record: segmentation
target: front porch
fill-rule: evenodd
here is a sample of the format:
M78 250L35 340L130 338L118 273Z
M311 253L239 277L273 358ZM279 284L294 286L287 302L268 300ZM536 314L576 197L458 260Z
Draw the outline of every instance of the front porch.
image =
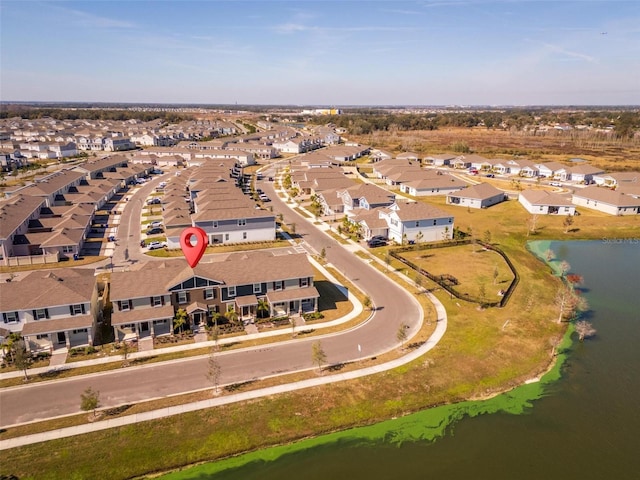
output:
M21 333L24 339L27 350L34 353L43 352L47 352L52 353L57 350L66 349L93 345L93 319L92 315L77 315L72 317L50 320L43 320L30 322L26 323Z
M285 316L300 315L317 311L317 302L319 294L316 288L312 287L275 291L268 292L266 297L269 304L271 317L278 317Z
M113 312L111 322L114 332L114 337L116 341L126 341L137 340L148 337L154 337L162 335L168 335L172 333L174 310L172 305L169 304L158 307L148 308L140 308L127 311Z

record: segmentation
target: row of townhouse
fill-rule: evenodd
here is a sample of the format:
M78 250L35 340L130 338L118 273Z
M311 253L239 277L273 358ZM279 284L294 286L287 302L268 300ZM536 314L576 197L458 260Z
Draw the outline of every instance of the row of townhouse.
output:
M94 345L96 338L98 323L102 322L107 293L112 303L111 325L117 340L172 334L175 312L181 307L188 313L189 327L196 328L209 320L215 312L224 315L233 309L244 324L254 322L262 305L270 317L291 316L317 311L319 294L314 285L314 271L305 254L275 256L268 252L233 253L223 260L217 259L209 263L201 262L193 269L183 260L150 263L140 266L138 271L113 272L108 285L100 285L91 269L58 269L46 272L34 271L17 280L0 284L0 343L13 332L23 337L29 350L35 352Z
M97 212L122 188L139 176L147 173L147 169L140 167L128 167L124 158L118 157L88 162L71 170L65 170L48 175L29 185L5 192L6 200L0 202L0 263L8 265L57 262L64 257L70 258L80 254L93 224Z
M236 180L230 174L236 163L232 160L210 160L197 167L192 167L189 172L171 179L164 189L163 204L163 219L166 230L168 248L180 248L180 235L183 229L189 226L199 227L206 232L209 244L244 243L275 240L276 228L275 216L272 212L262 209L239 188Z
M297 315L317 311L319 294L313 283L314 271L305 254L297 254L276 256L268 252L232 253L223 261L201 262L194 268L189 267L183 259L145 265L139 270L112 274L110 292L113 309L111 324L118 340L136 337L166 335L172 331L172 320L178 308L184 309L188 315L190 328L195 329L206 322L216 313L223 315L230 311L236 312L239 319L245 324L253 322L257 317L259 304L266 305L269 316L273 317Z
M82 151L106 151L110 152L130 150L135 149L136 145L127 137L113 137L101 135L80 135L76 137L77 150Z

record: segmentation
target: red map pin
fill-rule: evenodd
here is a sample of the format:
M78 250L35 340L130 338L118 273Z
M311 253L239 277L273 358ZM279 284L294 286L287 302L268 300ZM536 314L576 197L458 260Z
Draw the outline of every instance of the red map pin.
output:
M206 249L208 242L208 238L205 231L198 227L188 227L182 231L180 238L180 242L183 253L187 261L191 268L194 268L198 263L202 257ZM192 240L195 236L195 242Z

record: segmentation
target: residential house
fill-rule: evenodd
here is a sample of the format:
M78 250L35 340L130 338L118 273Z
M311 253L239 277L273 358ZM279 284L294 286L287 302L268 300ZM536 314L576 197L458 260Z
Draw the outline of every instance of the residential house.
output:
M46 204L43 198L20 195L9 199L0 203L0 260L3 265L9 265L9 260L11 257L36 255L36 252L31 250L21 239L27 232L29 228L29 223L39 217L41 208ZM57 261L57 258L51 261Z
M339 190L335 193L341 199L344 206L343 211L348 215L353 211L357 211L362 209L369 210L379 207L390 206L395 202L395 194L374 185L367 183L362 184L356 184L343 190Z
M532 214L549 215L575 215L575 208L569 196L543 190L537 190L530 189L520 192L518 200L527 211Z
M225 260L208 262L202 261L194 268L189 267L184 260L176 260L153 264L155 268L148 268L127 272L113 272L111 279L111 299L113 303L112 325L118 339L163 335L173 331L172 320L176 310L183 307L189 316L189 323L186 327L196 328L210 320L215 313L225 314L233 310L244 323L250 323L257 317L259 304L264 301L271 316L281 316L296 315L317 310L318 291L313 285L313 270L305 254L299 254L275 256L267 252L243 252L229 255Z
M450 166L454 160L459 157L457 155L447 154L438 154L434 155L429 155L423 158L423 164L437 167L446 166Z
M441 174L433 177L418 179L404 183L400 185L400 192L417 197L424 196L445 195L462 189L468 186L467 183L452 176L447 174Z
M2 326L9 331L20 333L30 351L51 351L62 348L68 348L93 344L97 322L101 317L102 305L98 295L97 283L93 270L81 269L59 269L52 271L33 271L20 280L0 284L0 291L2 318Z
M380 217L384 219L388 226L388 238L400 244L408 242L430 242L452 238L454 225L453 216L435 207L422 202L404 203L397 202L380 212Z
M506 200L506 194L492 185L487 183L481 183L447 195L447 204L459 206L464 206L472 208L487 208L503 201Z
M570 174L568 179L574 182L589 184L593 183L595 175L601 175L605 173L603 169L587 164L580 164L570 168Z
M551 178L556 178L556 173L560 173L561 170L565 170L566 166L557 162L547 162L543 163L538 163L534 165L538 170L538 176L542 177Z
M573 204L595 210L612 215L636 215L640 214L640 198L639 198L617 191L592 185L574 192L572 200Z
M593 180L598 186L615 187L625 184L636 184L640 183L640 172L613 172L615 173L597 174L593 176Z

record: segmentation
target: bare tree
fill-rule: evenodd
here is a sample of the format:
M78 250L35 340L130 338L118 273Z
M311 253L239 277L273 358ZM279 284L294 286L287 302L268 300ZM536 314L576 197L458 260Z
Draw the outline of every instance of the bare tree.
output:
M219 390L219 384L222 370L220 365L215 356L215 348L211 348L208 360L207 373L206 375L208 380L213 384L214 388L214 394L217 394Z
M327 356L324 350L320 341L317 341L312 344L312 361L318 365L319 371L323 370L322 369L322 365L327 362Z
M370 297L370 296L366 295L363 301L363 305L366 309L370 310L372 306L372 301Z
M496 286L499 275L499 271L497 266L495 266L493 272L493 284Z
M575 327L576 332L578 333L579 339L582 342L586 338L592 337L596 334L596 330L591 323L585 320L580 321L576 322Z
M396 333L396 339L401 342L401 347L404 348L404 344L408 337L408 333L407 332L408 326L406 323L402 322L398 328L397 332Z
M529 226L528 234L536 234L537 232L537 224L539 217L539 216L535 214L530 217L528 224L529 223L528 228Z
M574 219L572 215L567 215L563 221L564 233L568 233L570 228L573 224L574 223Z
M570 264L565 260L563 260L560 264L561 276L563 276L563 277L568 273L571 268Z
M555 252L551 249L547 249L545 252L545 258L547 262L551 262L555 257Z

